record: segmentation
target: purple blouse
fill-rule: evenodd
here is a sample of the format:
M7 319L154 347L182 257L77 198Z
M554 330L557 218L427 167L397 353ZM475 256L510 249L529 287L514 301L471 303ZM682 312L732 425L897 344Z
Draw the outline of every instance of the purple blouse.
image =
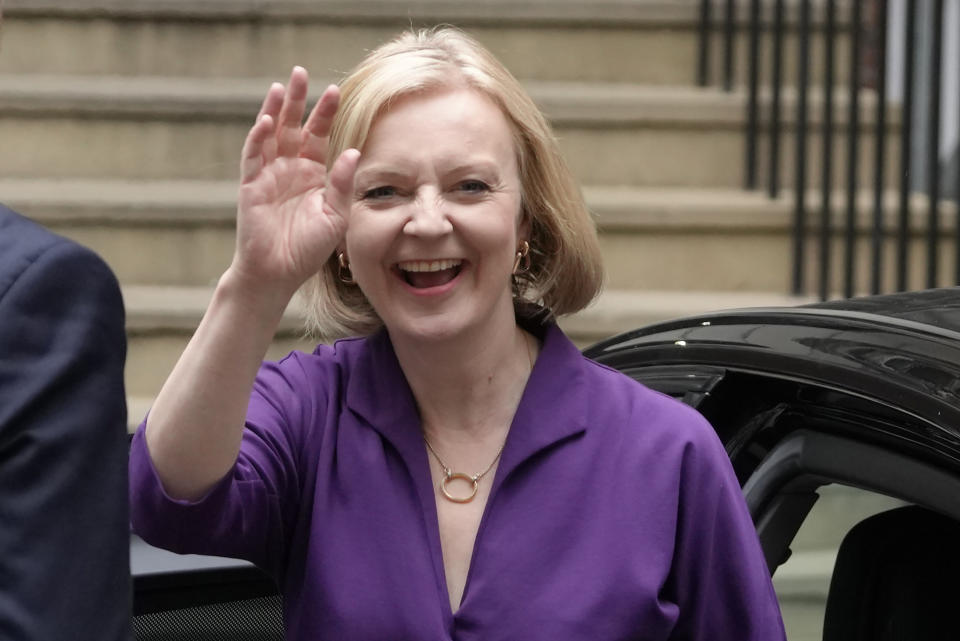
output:
M150 461L141 425L133 440L130 465L132 514L135 531L152 544L179 552L234 556L250 560L275 576L284 594L284 617L288 639L458 641L530 640L777 641L785 639L777 603L751 520L727 457L715 433L697 412L581 355L556 326L541 327L543 346L514 418L477 535L461 607L452 613L446 589L433 487L417 409L386 332L318 347L312 355L294 352L277 363L264 363L253 388L240 455L234 469L200 502L177 501L166 496Z

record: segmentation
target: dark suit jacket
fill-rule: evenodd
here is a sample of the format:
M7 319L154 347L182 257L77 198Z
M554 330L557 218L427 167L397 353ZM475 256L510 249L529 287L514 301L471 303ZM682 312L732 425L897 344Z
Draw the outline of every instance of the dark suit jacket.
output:
M0 205L0 639L7 641L117 641L130 638L129 532L126 481L127 438L123 369L126 351L123 305L117 281L105 263L91 251L51 233Z

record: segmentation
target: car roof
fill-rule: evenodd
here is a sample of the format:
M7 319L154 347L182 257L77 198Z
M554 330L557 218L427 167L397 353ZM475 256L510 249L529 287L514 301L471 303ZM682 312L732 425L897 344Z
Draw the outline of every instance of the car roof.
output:
M806 305L806 309L833 310L870 314L908 321L954 332L960 332L960 287L952 287L884 295L863 297Z
M854 299L794 307L741 309L711 313L651 325L608 339L584 351L587 356L619 369L669 365L707 365L818 385L864 397L919 417L936 427L936 431L960 448L960 299L960 287Z

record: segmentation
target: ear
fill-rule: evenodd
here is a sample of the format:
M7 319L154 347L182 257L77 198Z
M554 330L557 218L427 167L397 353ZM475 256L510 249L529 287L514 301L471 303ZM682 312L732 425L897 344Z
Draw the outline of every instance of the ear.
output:
M531 219L525 208L522 207L518 218L517 229L517 239L518 243L523 240L530 241L532 226Z

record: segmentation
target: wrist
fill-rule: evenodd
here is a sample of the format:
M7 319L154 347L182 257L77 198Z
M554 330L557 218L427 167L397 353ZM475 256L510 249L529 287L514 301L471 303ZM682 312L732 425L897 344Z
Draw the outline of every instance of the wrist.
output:
M278 324L297 288L281 283L275 283L249 278L240 270L232 266L226 270L217 283L212 304L219 303L238 308L240 312L268 323Z

